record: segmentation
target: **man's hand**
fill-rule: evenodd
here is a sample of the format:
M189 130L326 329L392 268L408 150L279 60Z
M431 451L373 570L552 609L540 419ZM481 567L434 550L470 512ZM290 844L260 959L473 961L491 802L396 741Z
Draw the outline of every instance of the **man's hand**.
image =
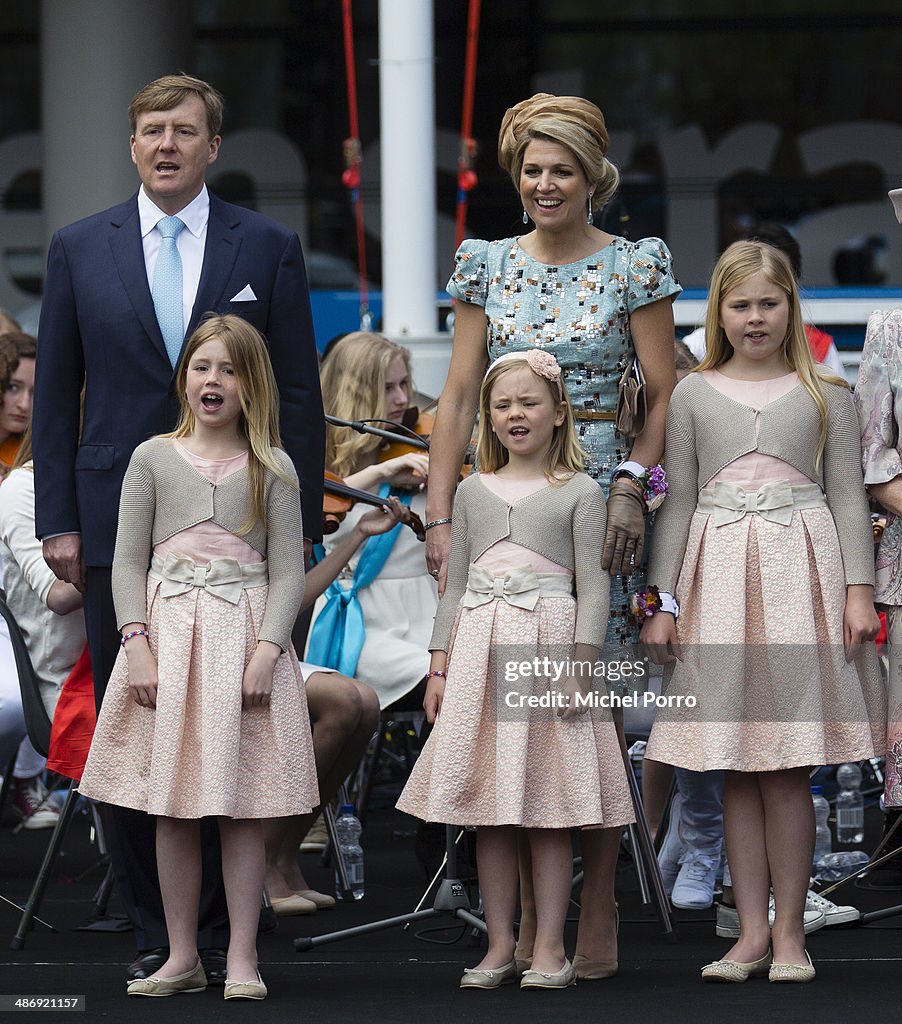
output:
M43 557L58 579L72 584L79 592L84 593L85 587L82 540L81 535L73 533L56 536L43 541Z

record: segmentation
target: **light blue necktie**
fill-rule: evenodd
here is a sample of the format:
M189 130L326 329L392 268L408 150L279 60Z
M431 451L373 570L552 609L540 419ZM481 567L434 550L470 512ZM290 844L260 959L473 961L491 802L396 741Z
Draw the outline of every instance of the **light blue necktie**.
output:
M184 338L182 261L177 246L177 237L185 227L184 221L175 216L161 218L156 227L163 237L157 258L152 287L152 296L158 321L171 364L176 365Z

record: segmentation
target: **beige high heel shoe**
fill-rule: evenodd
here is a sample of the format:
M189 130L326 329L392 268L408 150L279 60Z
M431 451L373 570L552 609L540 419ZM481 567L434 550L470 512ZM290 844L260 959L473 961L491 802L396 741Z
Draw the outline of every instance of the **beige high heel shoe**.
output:
M601 980L615 976L618 971L619 964L617 959L596 961L591 960L577 952L571 961L576 978L583 980ZM615 910L615 933L619 936L619 906Z

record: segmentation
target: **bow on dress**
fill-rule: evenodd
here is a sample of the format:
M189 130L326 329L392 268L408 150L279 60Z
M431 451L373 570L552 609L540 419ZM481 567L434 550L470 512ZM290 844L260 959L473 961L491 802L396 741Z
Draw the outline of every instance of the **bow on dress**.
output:
M507 570L503 576L498 577L482 566L472 564L469 568L467 589L462 599L462 606L469 608L475 608L488 603L497 598L503 599L510 605L530 611L534 610L540 595L540 583L532 566L517 567Z
M719 527L741 520L746 514L756 513L766 520L784 526L790 526L794 507L792 486L786 481L772 481L764 484L756 491L747 491L738 485L722 482L715 483L712 501L714 508L714 526Z
M201 587L234 605L239 603L244 587L244 577L241 566L234 558L217 558L207 566L198 566L189 558L170 553L165 560L161 572L160 592L162 597L167 598L185 593L194 587Z

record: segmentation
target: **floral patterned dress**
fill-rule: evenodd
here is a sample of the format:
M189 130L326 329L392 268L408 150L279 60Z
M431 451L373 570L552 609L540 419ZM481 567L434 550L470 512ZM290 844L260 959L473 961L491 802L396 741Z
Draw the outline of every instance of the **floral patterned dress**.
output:
M866 485L886 483L902 475L899 433L902 422L902 310L896 309L888 312L876 311L869 318L854 398L861 428L863 471ZM889 513L876 556L875 601L886 606L889 658L885 790L884 795L886 806L902 807L902 659L899 654L902 643L902 518Z
M488 321L487 345L490 361L508 353L536 347L552 352L560 365L576 417L579 439L586 457L586 472L600 483L607 497L611 470L630 455L631 441L617 434L613 423L618 381L635 355L630 328L630 314L644 305L677 295L682 290L671 272L672 257L664 241L651 237L634 242L615 236L608 246L577 262L564 265L543 265L525 252L516 238L492 241L468 239L457 249L455 269L446 289L454 298L484 307ZM629 613L630 594L645 585L645 566L629 577L612 578L611 611L605 643L620 646L636 642L637 634Z

